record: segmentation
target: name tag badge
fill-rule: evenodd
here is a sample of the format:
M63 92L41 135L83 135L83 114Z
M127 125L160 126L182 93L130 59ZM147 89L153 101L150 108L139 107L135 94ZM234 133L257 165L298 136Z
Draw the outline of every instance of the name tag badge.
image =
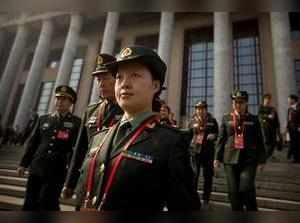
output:
M67 128L72 128L73 127L73 123L69 122L64 122L64 127Z
M197 134L196 137L196 144L203 144L204 134Z
M208 121L207 126L213 126L215 124L211 122L209 122Z
M235 134L234 139L234 148L237 149L244 149L244 138L243 134Z
M152 164L153 163L153 159L152 156L142 154L137 152L125 151L123 153L124 158L125 157L131 159L137 160L148 164Z
M60 131L62 130L58 131L57 135L56 136L57 139L65 140L69 139L69 133L66 131Z
M250 121L246 121L245 120L244 125L253 125L254 123Z
M48 128L49 127L49 123L45 123L41 126L44 128Z

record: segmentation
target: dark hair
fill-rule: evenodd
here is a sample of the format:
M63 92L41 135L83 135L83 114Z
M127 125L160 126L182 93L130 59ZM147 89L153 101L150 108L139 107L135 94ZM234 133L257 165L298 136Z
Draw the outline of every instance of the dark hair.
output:
M294 100L297 101L298 101L298 96L293 94L289 95L289 98Z
M161 103L161 108L160 109L164 106L168 111L168 113L171 113L171 110L169 106L165 103Z

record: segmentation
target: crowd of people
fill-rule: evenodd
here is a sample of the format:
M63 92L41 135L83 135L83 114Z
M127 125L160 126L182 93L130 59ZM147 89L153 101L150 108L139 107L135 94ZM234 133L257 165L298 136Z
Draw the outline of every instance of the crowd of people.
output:
M140 46L123 48L116 58L107 54L99 54L96 60L96 68L92 75L96 79L100 98L99 102L89 105L81 119L70 113L70 109L76 102L77 94L68 86L58 86L55 91L55 113L32 118L23 134L26 139L24 155L17 170L19 175L23 177L25 169L30 168L23 210L59 210L59 198L69 199L76 196L76 211L97 211L126 210L159 211L166 209L170 211L185 211L205 209L209 208L209 204L214 175L223 163L228 187L228 194L232 210L237 211L257 211L255 180L257 171L263 171L266 162L273 157L275 148L281 151L283 142L287 140L282 137L277 113L271 102L271 94L265 94L257 116L248 112L248 92L237 90L227 96L232 98L232 109L223 116L222 122L218 124L216 119L209 113L206 101L200 101L195 104L195 111L186 129L179 126L169 105L159 97L164 88L165 75L167 67L157 53L150 49ZM294 94L289 99L287 134L290 142L289 157L299 162L300 107ZM204 179L202 199L198 195L198 182L201 171Z
M18 126L13 127L11 124L4 127L1 124L1 114L0 117L0 147L4 146L3 147L11 145L23 145L24 143L31 133L38 119L38 115L36 112L32 111L30 117L30 118L24 130L20 130Z

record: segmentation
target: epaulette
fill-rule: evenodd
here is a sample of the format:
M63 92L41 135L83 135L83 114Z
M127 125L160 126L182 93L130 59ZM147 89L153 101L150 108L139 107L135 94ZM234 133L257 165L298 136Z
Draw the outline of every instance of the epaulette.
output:
M91 136L92 137L96 135L101 133L108 132L110 128L104 127L106 128L102 128L101 130L94 132L93 133Z
M98 102L89 104L88 107L89 108L96 106L102 103L104 101L100 101Z
M155 124L161 128L167 129L170 130L177 132L180 132L180 129L176 127L168 125L160 124L162 123L159 123Z

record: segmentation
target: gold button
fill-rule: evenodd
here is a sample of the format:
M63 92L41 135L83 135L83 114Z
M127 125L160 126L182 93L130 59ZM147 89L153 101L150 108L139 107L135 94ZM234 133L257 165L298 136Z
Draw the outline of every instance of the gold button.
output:
M105 167L105 165L103 163L100 167L100 173L102 173L104 171Z

